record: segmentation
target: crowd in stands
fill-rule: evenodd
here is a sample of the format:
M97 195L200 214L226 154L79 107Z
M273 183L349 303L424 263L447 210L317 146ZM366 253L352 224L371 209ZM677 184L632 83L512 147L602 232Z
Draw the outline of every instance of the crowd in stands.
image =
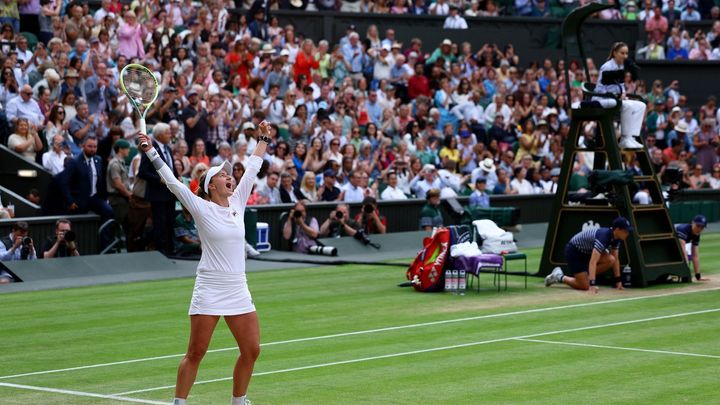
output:
M555 193L572 108L582 102L581 82L597 80L597 64L588 59L589 78L579 61L570 61L568 83L564 82L565 61L525 61L511 45L484 44L478 48L446 39L427 44L416 38L397 38L392 27L382 31L373 24L363 33L351 25L338 43L304 37L291 25L283 26L256 1L238 18L227 13L233 2L210 0L197 5L189 1L102 1L100 9L91 11L85 2L23 1L16 12L5 0L0 7L2 73L0 77L0 122L8 127L7 147L42 165L56 177L42 206L47 214L71 214L91 210L141 232L155 202L147 197L152 179L141 170L142 159L135 146L139 118L118 86L119 71L129 63L142 63L156 73L161 85L160 96L146 116L149 129L167 151L178 177L195 191L202 173L228 159L233 165L233 176L239 179L256 144L256 127L263 119L271 123L272 142L265 157L268 169L249 199L251 205L325 201L360 202L369 197L379 200L425 198L429 190L439 189L441 197L468 195L479 189L470 201L482 207L489 204L488 194ZM720 113L714 95L699 109L690 108L678 82L633 82L627 77L627 91L646 96L650 105L643 136L659 174L669 165L684 168L686 187L719 189L718 136ZM269 1L269 9L307 7L348 11L387 12L481 15L496 7L491 0L467 3L442 0L432 3L394 1L380 11L379 1ZM719 22L711 30L680 41L693 55L718 42ZM580 154L574 168L574 189L582 189L593 159ZM516 1L514 11L520 15L533 15L544 2ZM650 21L662 10L648 2L634 18ZM695 3L682 0L680 22ZM621 8L624 17L633 1L626 1ZM187 218L179 216L176 225L183 229ZM592 137L595 129L588 125L584 138ZM716 10L695 7L703 16ZM666 41L666 32L659 28L658 40ZM180 230L183 237L193 242L192 233ZM579 3L558 1L566 9ZM676 42L673 27L667 38Z

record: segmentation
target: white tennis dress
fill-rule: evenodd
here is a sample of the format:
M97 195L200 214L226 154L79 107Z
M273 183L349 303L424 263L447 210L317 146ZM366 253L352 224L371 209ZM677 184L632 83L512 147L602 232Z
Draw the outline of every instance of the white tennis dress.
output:
M197 269L197 275L188 315L202 314L207 315L237 315L254 312L255 307L247 285L245 266L245 238L244 215L245 206L262 163L262 159L254 155L248 159L245 172L239 184L229 200L230 207L223 207L213 202L202 199L190 191L188 187L175 178L169 167L164 164L158 172L170 190L193 216L202 244L202 254ZM153 150L147 153L152 160Z

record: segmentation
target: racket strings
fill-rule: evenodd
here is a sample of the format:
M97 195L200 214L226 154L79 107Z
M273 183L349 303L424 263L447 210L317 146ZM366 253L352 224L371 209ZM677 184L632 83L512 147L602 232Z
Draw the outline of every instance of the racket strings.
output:
M142 69L127 68L124 72L122 79L126 90L129 96L138 104L149 104L155 99L156 85L157 83L155 78L149 71Z

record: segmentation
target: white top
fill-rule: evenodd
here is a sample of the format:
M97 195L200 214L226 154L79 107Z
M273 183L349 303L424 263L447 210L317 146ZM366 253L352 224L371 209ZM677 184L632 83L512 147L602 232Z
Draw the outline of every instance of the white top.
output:
M194 218L200 239L203 243L202 255L196 270L200 271L245 274L245 239L244 216L245 206L262 163L262 158L252 155L248 160L245 172L233 194L229 199L230 207L223 207L213 202L205 200L192 193L188 187L175 178L169 167L165 163L158 172L171 192L175 195ZM152 159L157 152L153 148L146 153Z
M405 200L408 198L405 194L401 189L397 187L393 188L393 187L388 185L381 194L381 200Z
M365 196L363 187L355 187L350 183L348 183L341 188L345 191L344 198L343 202L361 202Z
M53 149L49 151L44 153L42 156L43 167L50 171L53 176L63 171L64 169L64 163L66 156L65 151L60 151L60 153L56 153Z

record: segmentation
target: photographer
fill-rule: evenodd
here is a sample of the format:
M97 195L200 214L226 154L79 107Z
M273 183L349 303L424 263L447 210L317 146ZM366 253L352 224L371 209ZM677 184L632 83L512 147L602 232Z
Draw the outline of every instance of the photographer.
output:
M366 197L363 201L362 211L356 215L354 219L359 224L361 229L363 229L366 234L383 234L387 232L387 221L386 217L380 215L377 205L376 199L372 197Z
M291 249L296 252L307 253L309 248L318 244L314 241L318 236L318 225L317 220L313 217L307 217L307 215L304 201L298 201L290 211L283 228L283 239L291 241Z
M335 210L331 211L329 216L320 227L320 235L324 237L331 237L354 236L361 227L356 221L350 218L348 206L345 204L338 204Z
M71 229L71 222L66 219L60 219L56 221L55 237L49 237L44 243L41 252L42 259L47 259L60 257L79 256L80 254L77 248L76 241L76 235Z
M0 239L0 261L34 260L38 259L37 258L33 240L28 235L28 226L27 222L21 221L14 224L12 229L12 233L6 237Z

